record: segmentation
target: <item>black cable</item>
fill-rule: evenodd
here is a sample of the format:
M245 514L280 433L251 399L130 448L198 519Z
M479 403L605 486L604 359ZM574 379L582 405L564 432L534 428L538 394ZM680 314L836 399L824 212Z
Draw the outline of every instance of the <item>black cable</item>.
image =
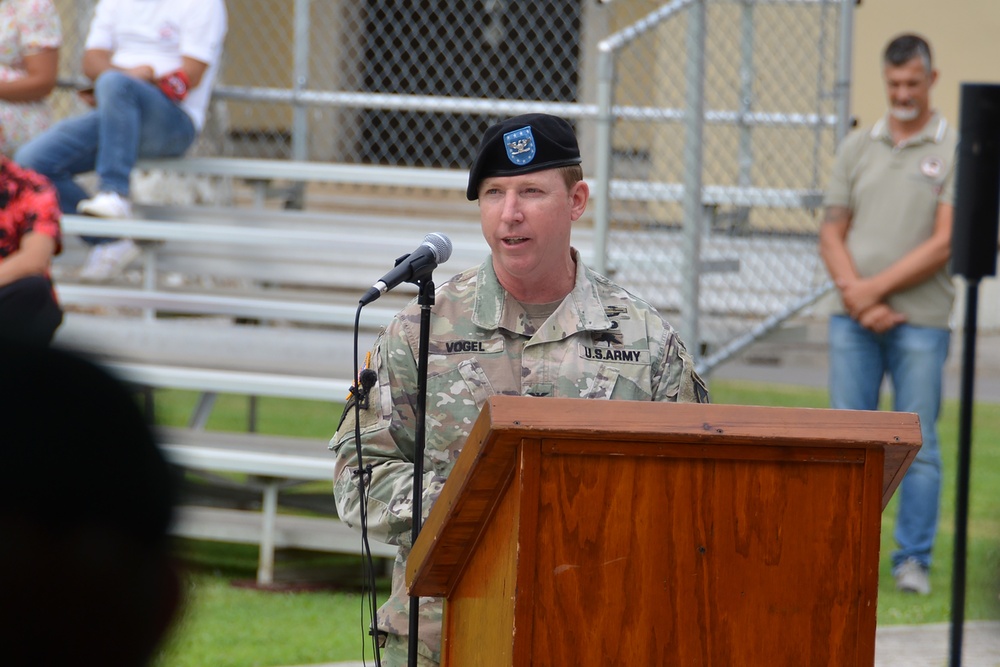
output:
M348 409L353 407L355 414L355 444L357 460L357 467L353 472L357 479L359 495L359 526L361 534L363 556L362 561L362 576L368 587L368 593L363 599L367 601L370 622L369 633L372 643L372 648L376 666L381 667L380 648L378 644L377 612L378 606L374 563L369 541L367 512L369 487L366 482L371 479L372 470L370 465L365 468L363 461L360 427L361 416L360 411L363 403L367 406L368 393L372 388L362 381L358 366L359 352L358 343L362 305L359 305L356 311L354 330L354 372L355 382L351 388L353 404L349 404ZM364 622L364 601L362 611L362 622Z

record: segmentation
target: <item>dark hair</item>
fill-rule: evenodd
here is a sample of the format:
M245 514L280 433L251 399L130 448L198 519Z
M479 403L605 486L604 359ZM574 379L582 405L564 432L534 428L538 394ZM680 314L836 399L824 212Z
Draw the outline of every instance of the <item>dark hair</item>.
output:
M883 56L884 65L899 67L914 59L919 57L923 62L926 72L930 73L932 69L932 56L930 46L926 40L917 34L902 34L893 39L886 47Z
M16 512L58 531L82 524L102 524L149 546L161 549L167 541L176 495L176 479L159 449L152 430L129 390L96 364L76 354L41 346L23 345L5 339L3 343L7 356L0 376L0 401L5 415L0 430L0 514Z
M176 491L174 476L155 441L155 435L129 390L94 362L65 351L4 339L0 332L0 344L6 356L0 371L0 404L3 410L0 438L0 622L0 638L5 664L67 665L75 662L115 667L147 665L180 607L183 591L171 558L168 534Z

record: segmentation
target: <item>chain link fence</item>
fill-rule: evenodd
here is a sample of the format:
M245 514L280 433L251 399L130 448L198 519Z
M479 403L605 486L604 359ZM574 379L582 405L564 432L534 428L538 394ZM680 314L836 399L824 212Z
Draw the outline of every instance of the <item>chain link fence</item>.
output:
M846 126L846 76L841 55L848 46L852 0L615 0L606 2L561 0L227 0L230 28L209 122L195 154L419 167L468 168L483 129L502 117L530 111L557 113L575 122L594 193L592 216L583 223L595 225L597 267L664 311L709 367L813 300L825 289L826 277L816 253L817 209L836 143ZM95 0L56 0L64 25L61 80L79 83L82 45ZM58 116L83 110L66 88L52 98Z
M710 366L820 296L826 289L826 275L816 251L817 211L838 135L846 125L836 88L844 4L831 2L677 1L643 15L631 14L603 41L604 50L614 50L612 152L607 181L611 183L607 271L667 312L689 341L699 341L703 365Z

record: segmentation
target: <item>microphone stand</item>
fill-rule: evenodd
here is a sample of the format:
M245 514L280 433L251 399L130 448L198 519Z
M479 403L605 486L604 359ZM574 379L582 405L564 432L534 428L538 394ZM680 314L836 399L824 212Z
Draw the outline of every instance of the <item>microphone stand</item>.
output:
M425 425L427 382L427 372L429 348L430 314L431 308L434 304L434 283L429 277L415 281L419 288L418 303L420 307L420 319L417 374L418 386L414 441L414 462L412 503L411 550L420 532L422 520L422 479L424 471ZM409 604L409 622L408 663L409 667L416 667L417 663L419 597L410 595Z

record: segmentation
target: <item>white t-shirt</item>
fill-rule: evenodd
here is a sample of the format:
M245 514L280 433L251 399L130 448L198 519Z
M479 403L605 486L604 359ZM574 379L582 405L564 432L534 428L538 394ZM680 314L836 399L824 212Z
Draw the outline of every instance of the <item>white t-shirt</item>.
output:
M158 78L180 69L184 56L206 63L208 67L198 86L190 90L180 105L191 117L196 129L200 130L203 125L227 30L227 15L224 0L99 0L85 45L85 49L100 49L112 52L112 65L126 69L140 65L150 65Z

